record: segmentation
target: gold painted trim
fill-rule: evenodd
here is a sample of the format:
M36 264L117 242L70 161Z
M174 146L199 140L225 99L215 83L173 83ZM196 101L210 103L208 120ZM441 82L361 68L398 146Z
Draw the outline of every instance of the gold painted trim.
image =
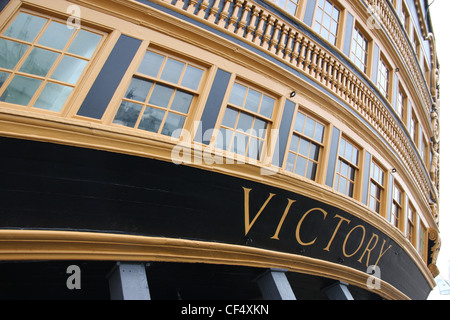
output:
M407 296L391 285L382 280L380 290L371 290L367 288L366 284L370 275L345 266L307 257L236 245L189 240L100 233L61 231L15 230L0 230L0 259L4 261L49 260L100 260L123 261L154 261L196 263L222 264L266 268L282 268L288 271L332 278L360 287L373 292L387 299L398 300L411 300Z

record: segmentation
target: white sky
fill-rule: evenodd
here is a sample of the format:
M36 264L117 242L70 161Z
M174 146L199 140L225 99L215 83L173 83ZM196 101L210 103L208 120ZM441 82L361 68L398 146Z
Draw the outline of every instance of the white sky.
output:
M437 264L443 278L449 281L450 240L450 214L449 210L450 200L449 194L450 186L450 154L449 150L450 142L450 126L448 121L450 117L450 44L450 38L448 34L450 27L449 15L450 9L450 0L428 0L431 5L430 10L435 37L438 57L440 64L440 88L441 100L440 104L441 108L440 121L441 138L440 155L440 168L441 172L440 181L440 202L440 228L442 244ZM439 292L436 287L428 299L441 299L450 300L450 295L440 297Z

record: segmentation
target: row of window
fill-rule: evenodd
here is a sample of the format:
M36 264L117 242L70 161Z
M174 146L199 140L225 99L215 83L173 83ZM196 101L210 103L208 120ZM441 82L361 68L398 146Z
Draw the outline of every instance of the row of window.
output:
M394 87L393 69L389 64L381 51L379 55L379 60L372 63L379 65L376 71L376 86L382 95L388 99L396 108L396 110L410 134L412 139L418 148L424 162L427 167L430 162L430 158L427 137L420 134L418 121L413 107L408 109L408 98L400 82L398 84L398 89L396 94L393 89ZM344 13L344 7L336 0L318 0L316 5L312 27L319 35L333 45L337 46L341 31L342 27L342 17ZM373 41L365 31L361 24L355 22L353 27L352 38L349 55L350 60L364 73L368 75L372 72L371 63L373 52ZM427 81L429 82L430 78L429 68L422 50L417 31L413 25L408 8L404 0L390 0L394 8L398 8L398 14L405 31L410 38L412 44ZM300 17L300 14L306 0L270 0L291 14Z
M70 29L62 22L57 19L21 12L0 36L0 101L34 108L60 112L66 104L76 85L104 39L102 34L86 28ZM148 49L124 91L118 104L112 111L114 115L108 124L168 136L176 137L177 129L182 129L199 99L200 95L209 94L201 91L209 70L205 67L166 52ZM269 139L275 116L281 110L279 97L246 81L237 80L230 84L229 94L225 98L216 127L218 134L213 141L215 147L250 159L261 160L264 156L263 151ZM368 205L371 210L386 217L393 225L403 230L412 243L416 244L415 235L420 225L417 214L412 205L405 206L405 192L395 183L393 190L387 191L387 172L375 158L371 160L370 186L362 186L362 168L366 165L362 156L363 149L344 135L341 136L338 148L333 188L344 195L362 201L359 189L363 187L369 188ZM331 124L299 108L294 115L282 168L288 173L323 184L324 177L319 178L319 172L325 171L325 161L331 152L327 149ZM388 204L388 192L392 192L392 203ZM402 222L407 222L406 228Z

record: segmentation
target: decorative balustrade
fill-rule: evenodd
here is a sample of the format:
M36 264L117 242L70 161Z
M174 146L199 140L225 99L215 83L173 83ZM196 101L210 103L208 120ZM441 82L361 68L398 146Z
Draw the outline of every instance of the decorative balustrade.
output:
M328 89L344 101L377 130L380 134L391 146L398 155L411 175L417 181L425 199L428 199L431 189L427 176L409 140L392 115L381 100L364 81L343 63L314 40L273 12L268 10L249 0L204 0L199 4L197 0L148 0L170 5L190 16L214 26L218 29L226 32L268 53L301 72ZM407 57L409 53L404 42L404 37L398 36L400 32L390 17L382 20L390 30L394 30L393 35L402 53ZM366 2L380 7L385 12L384 1L364 0ZM416 71L416 65L412 66L408 57L405 61ZM419 78L415 75L415 80L420 84ZM219 4L223 1L223 7Z

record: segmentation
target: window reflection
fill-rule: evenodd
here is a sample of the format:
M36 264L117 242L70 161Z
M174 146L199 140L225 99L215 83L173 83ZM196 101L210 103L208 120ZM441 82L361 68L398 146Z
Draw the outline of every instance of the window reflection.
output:
M0 35L0 73L11 72L14 76L5 89L3 80L0 84L0 101L58 112L62 109L85 69L91 57L100 43L102 36L83 29L69 29L64 22L60 22L56 19L40 17L29 13L20 12L11 24Z

